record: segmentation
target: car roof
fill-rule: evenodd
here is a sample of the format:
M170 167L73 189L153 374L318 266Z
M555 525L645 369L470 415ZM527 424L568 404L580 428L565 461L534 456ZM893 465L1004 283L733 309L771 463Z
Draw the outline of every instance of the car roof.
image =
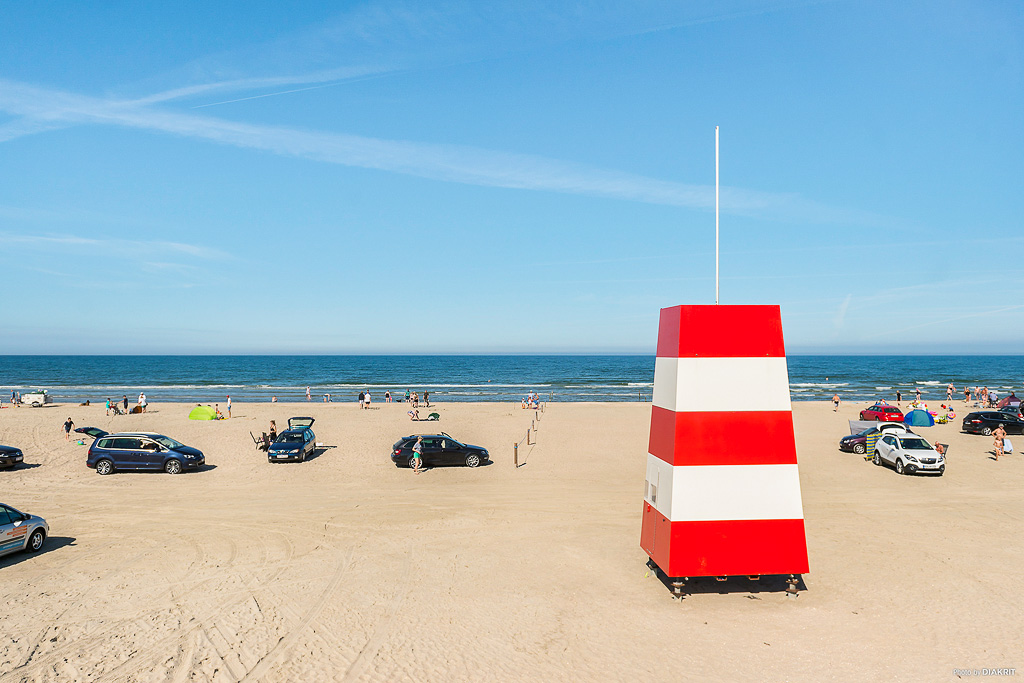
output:
M165 435L157 433L145 432L120 432L116 433L108 433L99 438L110 437L133 436L143 436L152 438L155 437L164 437ZM169 436L164 438L170 438Z

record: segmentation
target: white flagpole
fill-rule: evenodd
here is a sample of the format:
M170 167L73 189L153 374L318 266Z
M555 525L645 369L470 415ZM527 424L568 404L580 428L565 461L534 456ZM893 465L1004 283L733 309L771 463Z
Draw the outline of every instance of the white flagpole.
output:
M716 125L715 132L716 172L716 220L715 265L716 269L715 282L715 300L716 306L719 302L719 127Z

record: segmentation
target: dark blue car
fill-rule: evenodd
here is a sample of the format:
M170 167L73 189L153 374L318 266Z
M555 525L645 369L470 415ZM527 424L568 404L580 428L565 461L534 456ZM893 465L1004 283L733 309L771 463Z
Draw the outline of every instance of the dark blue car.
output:
M194 470L205 464L205 458L202 452L163 435L151 433L115 433L102 436L96 439L89 449L87 457L87 466L95 469L98 474L107 475L115 471L140 470L161 471L171 474L177 474L185 470Z
M315 420L311 417L293 417L288 420L289 428L279 434L275 441L270 444L268 451L268 462L296 461L303 462L307 456L312 454L316 447L315 436L311 428Z

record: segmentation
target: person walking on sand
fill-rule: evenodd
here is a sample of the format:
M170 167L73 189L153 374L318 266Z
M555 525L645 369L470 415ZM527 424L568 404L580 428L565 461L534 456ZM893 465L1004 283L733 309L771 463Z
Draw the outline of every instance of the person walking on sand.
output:
M70 440L70 432L75 424L70 416L69 416L63 426L65 433L65 440L68 441Z
M947 401L950 401L955 390L955 386L951 383L947 386Z
M371 404L371 395L369 391L367 390L364 395L364 397L365 409L369 409Z
M361 391L360 391L357 398L359 406L360 409L364 409L365 392Z
M227 418L231 418L232 403L230 395L229 394L226 398L227 402L226 404L227 414Z
M1004 445L1004 440L1006 436L1006 432L1003 424L1000 424L992 433L994 440L994 444L996 460L998 461L999 457L1004 455L1003 447Z
M306 395L307 401L311 401L311 390L309 386L307 386L306 389Z
M834 394L832 398L832 401L834 405L834 412L837 412L840 404L840 398L838 394Z
M422 438L420 435L412 448L413 455L412 458L412 462L414 473L418 475L421 471L422 465Z

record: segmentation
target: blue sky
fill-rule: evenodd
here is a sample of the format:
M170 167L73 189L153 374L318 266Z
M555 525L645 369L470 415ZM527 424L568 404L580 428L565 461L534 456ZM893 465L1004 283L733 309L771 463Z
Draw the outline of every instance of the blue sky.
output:
M781 304L788 349L798 353L1020 353L1024 348L1024 191L1024 4L981 2L467 2L259 3L81 3L0 5L0 267L4 276L2 353L653 352L660 307L714 302L714 127L722 126L721 303Z

